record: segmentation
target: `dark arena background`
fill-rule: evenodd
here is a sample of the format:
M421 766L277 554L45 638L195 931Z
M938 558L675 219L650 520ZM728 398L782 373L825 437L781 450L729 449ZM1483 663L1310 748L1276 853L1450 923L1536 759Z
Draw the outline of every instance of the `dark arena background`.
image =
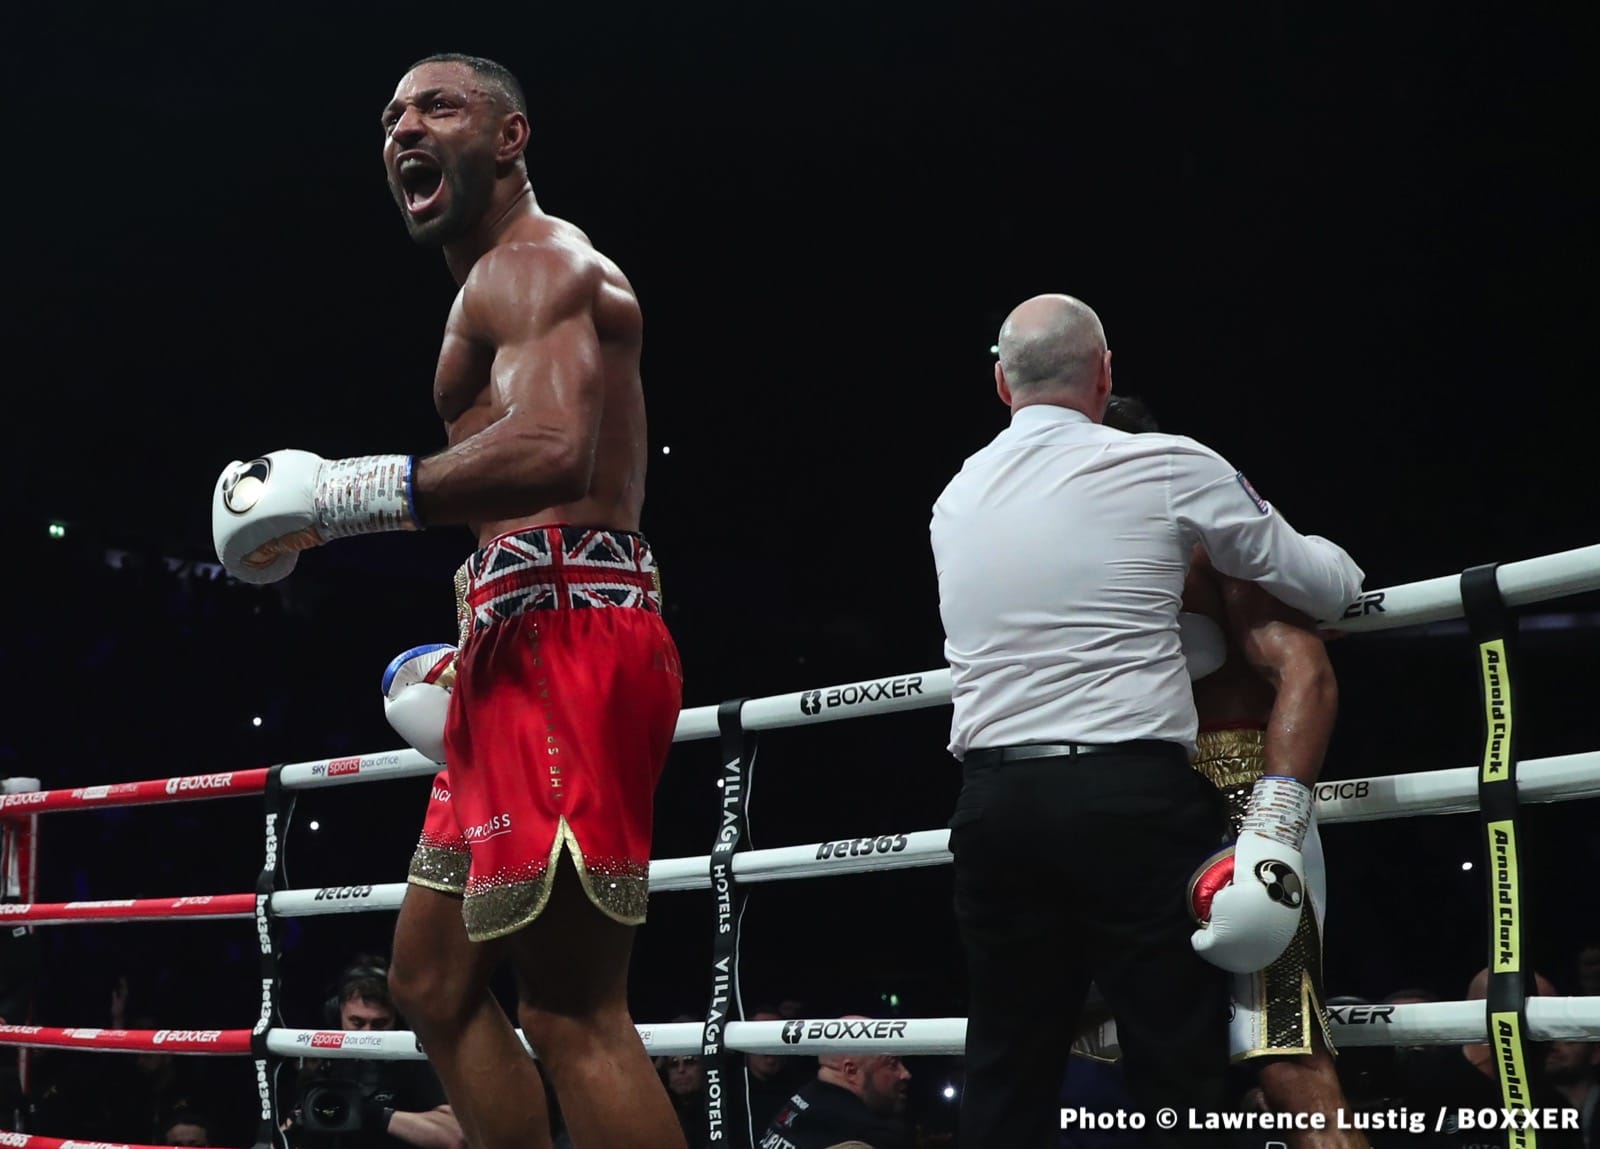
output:
M1295 526L1344 544L1377 588L1600 542L1595 506L1595 8L1414 4L1291 10L1135 5L701 4L370 6L28 5L10 14L3 48L9 99L4 540L12 576L0 636L0 775L74 787L301 761L399 746L382 713L379 674L407 646L454 639L452 574L472 543L459 529L351 540L306 554L291 579L261 590L215 577L207 501L225 463L289 446L333 456L440 449L429 381L454 287L438 254L410 244L385 185L378 114L412 60L442 50L489 55L519 75L531 105L530 175L543 209L574 221L628 273L642 301L651 452L644 530L656 544L691 707L943 666L928 524L932 500L963 459L1004 426L989 350L1009 308L1040 291L1079 295L1105 319L1118 388L1234 461ZM744 1002L801 1002L807 1016L964 1017L964 968L952 918L948 866L762 885L752 891L741 952ZM1453 1001L1487 960L1487 874L1478 818L1454 815L1325 828L1330 874L1327 992L1376 1000L1407 986ZM757 847L941 828L960 785L944 708L764 735L750 812ZM253 926L242 922L50 926L5 944L35 955L33 1022L105 1027L120 982L130 1025L249 1028L260 1005ZM1324 776L1337 780L1469 765L1483 749L1475 648L1458 622L1334 641L1342 713ZM262 860L259 798L44 817L39 902L250 891ZM282 847L295 888L402 881L429 787L418 779L304 793ZM1600 595L1521 611L1517 748L1522 759L1599 749ZM1524 807L1524 887L1533 964L1571 994L1579 949L1600 940L1600 833L1592 801ZM631 1006L641 1023L704 1013L714 907L705 891L659 894L635 949ZM292 920L284 931L284 1022L314 1028L339 969L357 953L389 951L392 913ZM718 824L716 743L677 747L657 797L656 857L706 854ZM202 1103L221 1146L256 1138L255 1076L247 1057L209 1065ZM912 1057L912 1112L923 1144L940 1143L955 1125L958 1061ZM90 1106L55 1095L6 1102L26 1130L71 1138ZM116 1055L37 1053L34 1077L84 1058L95 1075Z

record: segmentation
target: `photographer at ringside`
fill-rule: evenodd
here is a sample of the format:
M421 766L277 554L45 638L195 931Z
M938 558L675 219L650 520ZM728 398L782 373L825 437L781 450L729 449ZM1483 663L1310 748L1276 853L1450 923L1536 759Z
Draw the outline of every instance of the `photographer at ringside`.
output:
M295 1084L281 1093L292 1113L281 1127L294 1149L397 1149L396 1141L420 1149L466 1149L466 1139L447 1102L442 1086L425 1060L386 1060L304 1059L299 1067ZM388 962L380 957L362 956L341 971L334 994L325 1002L323 1025L347 1031L386 1031L403 1027L388 991Z

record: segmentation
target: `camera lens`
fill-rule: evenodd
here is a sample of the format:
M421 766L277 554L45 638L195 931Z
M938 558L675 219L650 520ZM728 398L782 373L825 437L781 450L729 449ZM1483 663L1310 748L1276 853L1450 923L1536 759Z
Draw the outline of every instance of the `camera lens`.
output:
M352 1113L352 1101L346 1090L322 1087L308 1091L303 1108L310 1119L307 1123L311 1128L341 1129L349 1125Z

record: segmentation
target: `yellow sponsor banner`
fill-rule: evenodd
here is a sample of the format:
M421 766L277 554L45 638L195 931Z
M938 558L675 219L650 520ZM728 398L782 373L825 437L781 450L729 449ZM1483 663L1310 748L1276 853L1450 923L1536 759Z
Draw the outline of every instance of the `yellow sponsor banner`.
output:
M1520 910L1515 829L1513 823L1508 821L1487 822L1488 848L1491 871L1491 911L1493 938L1493 958L1490 968L1492 973L1520 973Z
M1504 1108L1508 1110L1530 1110L1532 1106L1517 1012L1495 1012L1490 1014L1490 1034L1499 1068ZM1505 1129L1509 1138L1508 1149L1536 1149L1537 1139L1535 1130L1531 1127Z
M1512 723L1512 702L1504 640L1498 639L1479 644L1483 688L1487 732L1482 770L1483 782L1507 781L1509 776Z

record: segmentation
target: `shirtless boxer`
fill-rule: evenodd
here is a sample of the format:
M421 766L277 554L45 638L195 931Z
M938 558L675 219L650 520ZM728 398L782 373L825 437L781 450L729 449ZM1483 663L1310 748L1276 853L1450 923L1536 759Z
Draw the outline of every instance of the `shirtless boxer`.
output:
M1194 766L1226 796L1232 833L1240 834L1255 783L1269 771L1312 788L1318 780L1337 712L1337 684L1322 641L1308 620L1256 585L1219 574L1197 550L1184 593L1185 646L1193 667L1195 635L1208 628L1193 619L1194 614L1217 623L1222 663L1199 667L1193 686L1200 727ZM1313 819L1303 845L1312 914L1301 914L1299 927L1283 954L1257 973L1235 975L1230 1042L1234 1062L1259 1059L1259 1083L1269 1108L1279 1113L1326 1113L1328 1129L1288 1132L1287 1139L1294 1149L1359 1149L1368 1143L1361 1133L1336 1128L1335 1112L1349 1107L1338 1080L1323 1000L1321 927L1326 908L1320 844ZM1155 421L1138 401L1114 395L1103 422L1109 427L1132 432L1158 430Z
M449 447L425 459L398 455L329 460L294 450L227 467L216 487L212 519L219 558L232 575L257 584L287 577L303 549L353 534L463 524L479 545L456 576L460 648L398 658L384 684L394 707L426 689L447 700L445 729L415 735L417 746L443 759L396 928L390 983L473 1146L550 1145L541 1080L490 990L490 977L508 957L517 972L520 1022L548 1074L577 1147L684 1147L683 1135L626 1007L626 981L634 931L645 915L654 787L666 760L681 701L681 664L664 622L653 553L639 531L646 469L646 420L640 380L641 312L628 280L576 227L539 209L522 158L530 133L522 91L510 72L488 60L446 54L413 65L381 114L388 183L414 241L440 250L460 289L449 314L432 389Z

